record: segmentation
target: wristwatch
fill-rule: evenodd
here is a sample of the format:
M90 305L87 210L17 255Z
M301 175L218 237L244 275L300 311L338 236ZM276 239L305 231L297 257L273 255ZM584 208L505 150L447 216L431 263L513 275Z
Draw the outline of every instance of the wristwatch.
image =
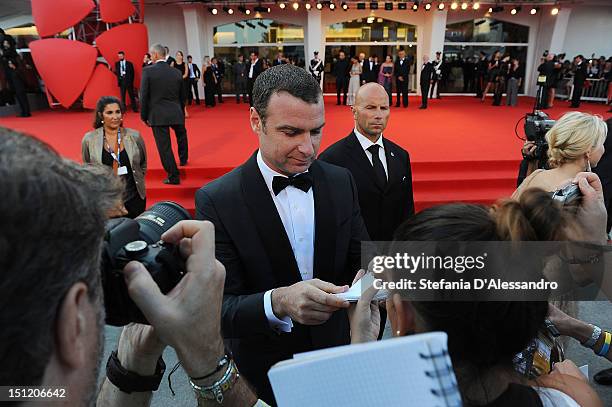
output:
M586 340L587 341L580 343L584 346L592 349L599 339L602 333L602 332L601 328L595 325L589 324L593 329L593 331L590 338Z
M126 393L155 391L158 389L164 374L166 367L162 357L159 358L154 375L150 376L142 376L136 373L129 371L122 366L117 355L117 351L113 351L108 359L106 369L106 375L110 382L122 391Z

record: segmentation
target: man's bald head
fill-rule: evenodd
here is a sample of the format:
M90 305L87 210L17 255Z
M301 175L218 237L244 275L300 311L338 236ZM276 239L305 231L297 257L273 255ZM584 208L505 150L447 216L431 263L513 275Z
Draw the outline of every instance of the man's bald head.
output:
M388 106L388 95L386 91L383 86L379 84L374 82L370 82L363 85L359 88L355 96L355 105L361 105L373 99L379 98L383 103L385 99Z
M376 83L367 83L360 87L356 95L354 104L352 110L355 121L355 127L357 131L375 143L386 128L390 112L389 96L384 87Z

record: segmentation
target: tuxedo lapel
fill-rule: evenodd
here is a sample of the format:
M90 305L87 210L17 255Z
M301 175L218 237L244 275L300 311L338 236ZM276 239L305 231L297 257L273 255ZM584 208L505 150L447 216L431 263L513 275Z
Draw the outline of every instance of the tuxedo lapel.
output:
M376 181L376 177L373 166L366 155L366 154L358 140L356 135L352 132L346 139L346 146L348 150L348 153L352 160L357 164L357 168L361 171L363 171L366 176L369 177L373 185L377 188L383 190Z
M385 147L385 152L387 163L388 181L386 185L386 189L390 188L397 183L401 182L404 175L403 166L401 162L399 153L395 149L384 137L383 139L383 143Z
M257 229L265 250L265 254L268 258L279 286L288 286L302 280L292 248L276 207L257 164L256 154L255 152L243 166L241 183L245 201L251 214L251 218Z
M330 281L334 269L335 257L335 234L336 220L334 203L331 197L331 187L319 163L315 160L309 170L312 174L313 178L313 190L315 214L315 238L314 251L313 272L314 278L319 278L325 281Z

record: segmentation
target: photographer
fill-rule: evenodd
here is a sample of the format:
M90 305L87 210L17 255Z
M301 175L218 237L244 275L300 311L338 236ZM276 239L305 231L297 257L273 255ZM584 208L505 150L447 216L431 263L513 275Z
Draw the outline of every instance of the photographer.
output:
M75 163L63 160L45 144L33 138L0 127L0 187L4 195L0 205L0 268L4 275L0 282L0 314L2 318L0 333L0 356L4 363L0 375L0 385L13 387L38 386L42 389L57 388L64 391L49 399L50 404L58 401L73 406L93 405L103 344L104 316L100 264L106 218L105 214L119 198L121 192L105 185L108 180ZM173 290L164 296L141 263L130 262L124 270L127 291L152 325L131 324L121 334L115 365L127 369L112 381L107 378L97 399L100 406L147 406L163 374L162 352L167 345L172 346L193 384L207 387L218 381L231 367L216 368L224 353L220 330L220 313L225 270L214 256L214 229L209 222L183 221L170 228L162 237L164 241L178 245L186 260L187 273ZM257 402L244 381L232 370L233 383L223 391L224 405L251 406ZM219 405L215 400L206 400L199 391L198 405Z
M579 112L570 112L562 116L546 134L546 140L548 144L548 163L551 170L546 170L541 168L534 171L522 182L512 195L513 199L518 200L521 194L528 188L540 188L546 191L552 192L567 184L580 172L589 171L596 166L604 152L603 144L606 138L607 126L601 117ZM529 145L527 153L534 147Z

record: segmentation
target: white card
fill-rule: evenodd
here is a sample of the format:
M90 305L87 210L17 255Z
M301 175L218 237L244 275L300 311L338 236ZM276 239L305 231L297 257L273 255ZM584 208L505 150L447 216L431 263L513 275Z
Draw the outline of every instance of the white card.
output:
M128 173L128 171L126 166L120 166L122 167L118 167L118 169L117 173L119 176L123 175L127 175Z

